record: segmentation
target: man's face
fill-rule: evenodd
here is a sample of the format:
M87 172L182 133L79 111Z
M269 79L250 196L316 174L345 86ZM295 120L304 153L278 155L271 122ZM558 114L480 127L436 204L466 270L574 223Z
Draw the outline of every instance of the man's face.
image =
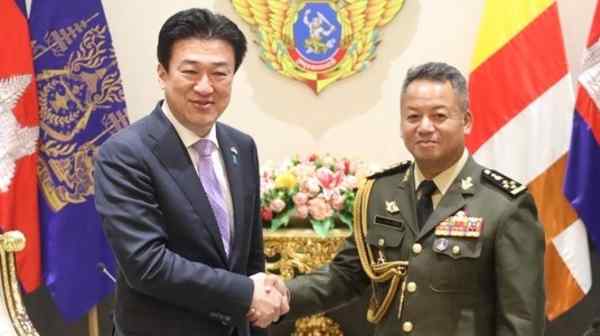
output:
M458 98L449 82L438 82L427 80L417 80L409 84L402 100L401 113L401 129L404 142L406 147L413 156L424 174L437 174L448 168L458 160L464 151L464 137L471 132L471 112L461 110Z
M166 99L175 118L186 127L200 136L205 136L228 105L230 100L232 83L234 75L235 58L233 48L225 41L216 39L210 40L191 38L177 41L173 44L170 62L167 70L159 63L158 74L160 83L165 92Z

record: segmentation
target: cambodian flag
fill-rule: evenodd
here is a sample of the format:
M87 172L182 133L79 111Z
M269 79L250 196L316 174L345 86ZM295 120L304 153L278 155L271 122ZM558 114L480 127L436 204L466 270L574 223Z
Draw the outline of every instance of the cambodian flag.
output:
M584 223L596 247L600 247L600 212L598 208L600 197L600 83L598 79L600 74L600 7L597 3L584 57L584 65L581 74L578 79L579 85L574 115L569 159L564 189L567 197Z

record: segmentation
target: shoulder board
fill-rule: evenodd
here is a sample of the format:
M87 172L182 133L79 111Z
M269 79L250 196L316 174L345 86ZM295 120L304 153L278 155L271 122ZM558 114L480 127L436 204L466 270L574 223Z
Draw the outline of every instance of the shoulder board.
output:
M486 181L499 188L499 189L513 198L516 198L527 190L526 186L496 171L491 169L484 169L482 172L482 178Z
M406 160L399 163L396 163L388 167L378 171L374 172L371 174L367 176L367 179L373 179L397 173L400 173L404 171L410 167L412 163L410 160Z

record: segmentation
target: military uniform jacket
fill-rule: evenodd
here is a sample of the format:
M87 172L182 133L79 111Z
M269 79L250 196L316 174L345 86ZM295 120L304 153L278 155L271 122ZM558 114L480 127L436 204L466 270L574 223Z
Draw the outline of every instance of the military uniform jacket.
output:
M417 224L413 165L407 164L377 175L368 199L366 241L374 251L381 251L386 261L404 260L409 262L406 277L384 317L376 324L375 335L457 336L542 336L544 331L544 232L537 218L537 212L532 196L517 183L496 172L484 168L469 157L464 167L442 198L425 225L419 230ZM345 303L365 290L373 291L373 300L381 301L390 283L372 283L361 266L355 240L352 236L330 264L318 271L294 279L288 283L292 296L290 318L327 310ZM470 233L471 237L448 234L448 219L463 213L476 222L481 219L480 232Z

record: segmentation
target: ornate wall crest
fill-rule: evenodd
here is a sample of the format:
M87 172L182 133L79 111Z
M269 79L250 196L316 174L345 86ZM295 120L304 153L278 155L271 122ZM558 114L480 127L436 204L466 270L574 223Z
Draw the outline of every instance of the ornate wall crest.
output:
M403 5L404 0L232 0L235 10L243 19L257 30L257 42L261 48L261 58L269 67L285 76L304 82L317 94L334 82L363 70L374 59L376 48L380 41L379 29L393 19Z

